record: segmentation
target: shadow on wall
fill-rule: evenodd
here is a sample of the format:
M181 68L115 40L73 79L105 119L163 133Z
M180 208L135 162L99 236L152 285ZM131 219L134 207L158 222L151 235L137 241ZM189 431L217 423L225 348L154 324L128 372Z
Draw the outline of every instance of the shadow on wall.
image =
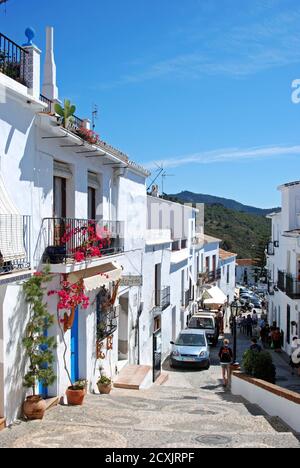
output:
M26 390L23 386L23 379L26 369L26 360L25 351L22 342L24 336L29 315L28 306L24 299L21 285L7 286L6 293L1 299L5 309L4 315L5 371L4 383L5 393L5 415L9 424L19 416L22 404L26 394ZM11 303L15 305L11 309L9 300L11 296ZM10 337L6 343L5 336ZM6 301L5 296L8 296Z
M20 181L34 182L35 187L43 188L43 195L45 199L52 189L52 180L46 188L45 179L45 174L41 179L43 183L40 183L38 169L36 147L36 133L35 118L38 118L32 109L28 107L21 107L11 100L8 100L1 104L1 110L0 117L11 127L5 144L3 156L0 154L2 166L7 166L16 169L12 164L8 165L8 159L12 159L13 161L17 158L19 162L20 176ZM6 187L10 192L10 186Z

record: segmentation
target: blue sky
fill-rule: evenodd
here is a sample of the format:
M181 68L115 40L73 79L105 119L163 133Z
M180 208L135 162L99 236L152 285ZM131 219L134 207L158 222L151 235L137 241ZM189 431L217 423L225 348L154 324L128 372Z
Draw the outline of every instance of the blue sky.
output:
M9 0L5 8L0 6L0 31L20 43L24 42L24 29L31 25L37 30L36 43L43 51L45 39L45 27L52 24L55 28L56 58L60 98L69 97L77 106L77 114L81 117L90 117L94 103L100 108L97 130L102 138L126 152L131 158L152 168L155 175L155 163L163 161L168 172L172 177L167 178L165 188L168 193L188 190L232 198L248 204L264 207L279 205L277 186L285 182L300 179L300 107L291 102L291 82L300 77L300 4L298 0L133 0L85 0L50 0Z

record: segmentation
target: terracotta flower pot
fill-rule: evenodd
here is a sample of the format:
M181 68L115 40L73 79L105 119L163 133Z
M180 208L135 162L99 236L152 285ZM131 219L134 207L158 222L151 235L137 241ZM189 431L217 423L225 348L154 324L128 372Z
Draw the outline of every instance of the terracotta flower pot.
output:
M110 393L112 389L112 385L110 384L103 384L99 383L97 384L100 394L110 394Z
M77 390L73 390L70 386L66 392L66 393L68 404L68 405L73 406L82 406L83 404L84 399L86 395L86 391L85 389Z
M44 399L40 396L30 396L26 398L26 400L23 405L23 413L25 417L29 420L42 420L44 416L46 409L46 403Z

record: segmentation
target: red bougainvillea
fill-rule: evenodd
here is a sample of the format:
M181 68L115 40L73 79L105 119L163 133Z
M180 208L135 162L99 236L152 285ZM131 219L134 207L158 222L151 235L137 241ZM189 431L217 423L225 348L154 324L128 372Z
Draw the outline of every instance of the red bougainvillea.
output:
M99 226L95 221L89 221L86 225L82 225L74 228L74 227L68 225L61 239L62 244L67 245L71 252L76 262L82 262L88 258L101 257L103 249L107 249L111 244L111 234L107 226Z
M84 284L82 279L74 284L70 283L66 278L64 274L61 283L61 290L53 290L48 292L48 296L57 295L59 299L58 305L57 307L59 311L65 310L66 311L71 311L75 309L80 305L83 309L87 309L89 307L90 301L89 297L85 294L84 288Z

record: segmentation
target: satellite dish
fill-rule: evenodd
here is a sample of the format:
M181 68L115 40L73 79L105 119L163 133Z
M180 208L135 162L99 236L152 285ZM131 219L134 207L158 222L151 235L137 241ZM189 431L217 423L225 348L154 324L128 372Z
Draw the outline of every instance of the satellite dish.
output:
M292 362L297 365L300 364L300 347L297 349L296 349L292 355Z

